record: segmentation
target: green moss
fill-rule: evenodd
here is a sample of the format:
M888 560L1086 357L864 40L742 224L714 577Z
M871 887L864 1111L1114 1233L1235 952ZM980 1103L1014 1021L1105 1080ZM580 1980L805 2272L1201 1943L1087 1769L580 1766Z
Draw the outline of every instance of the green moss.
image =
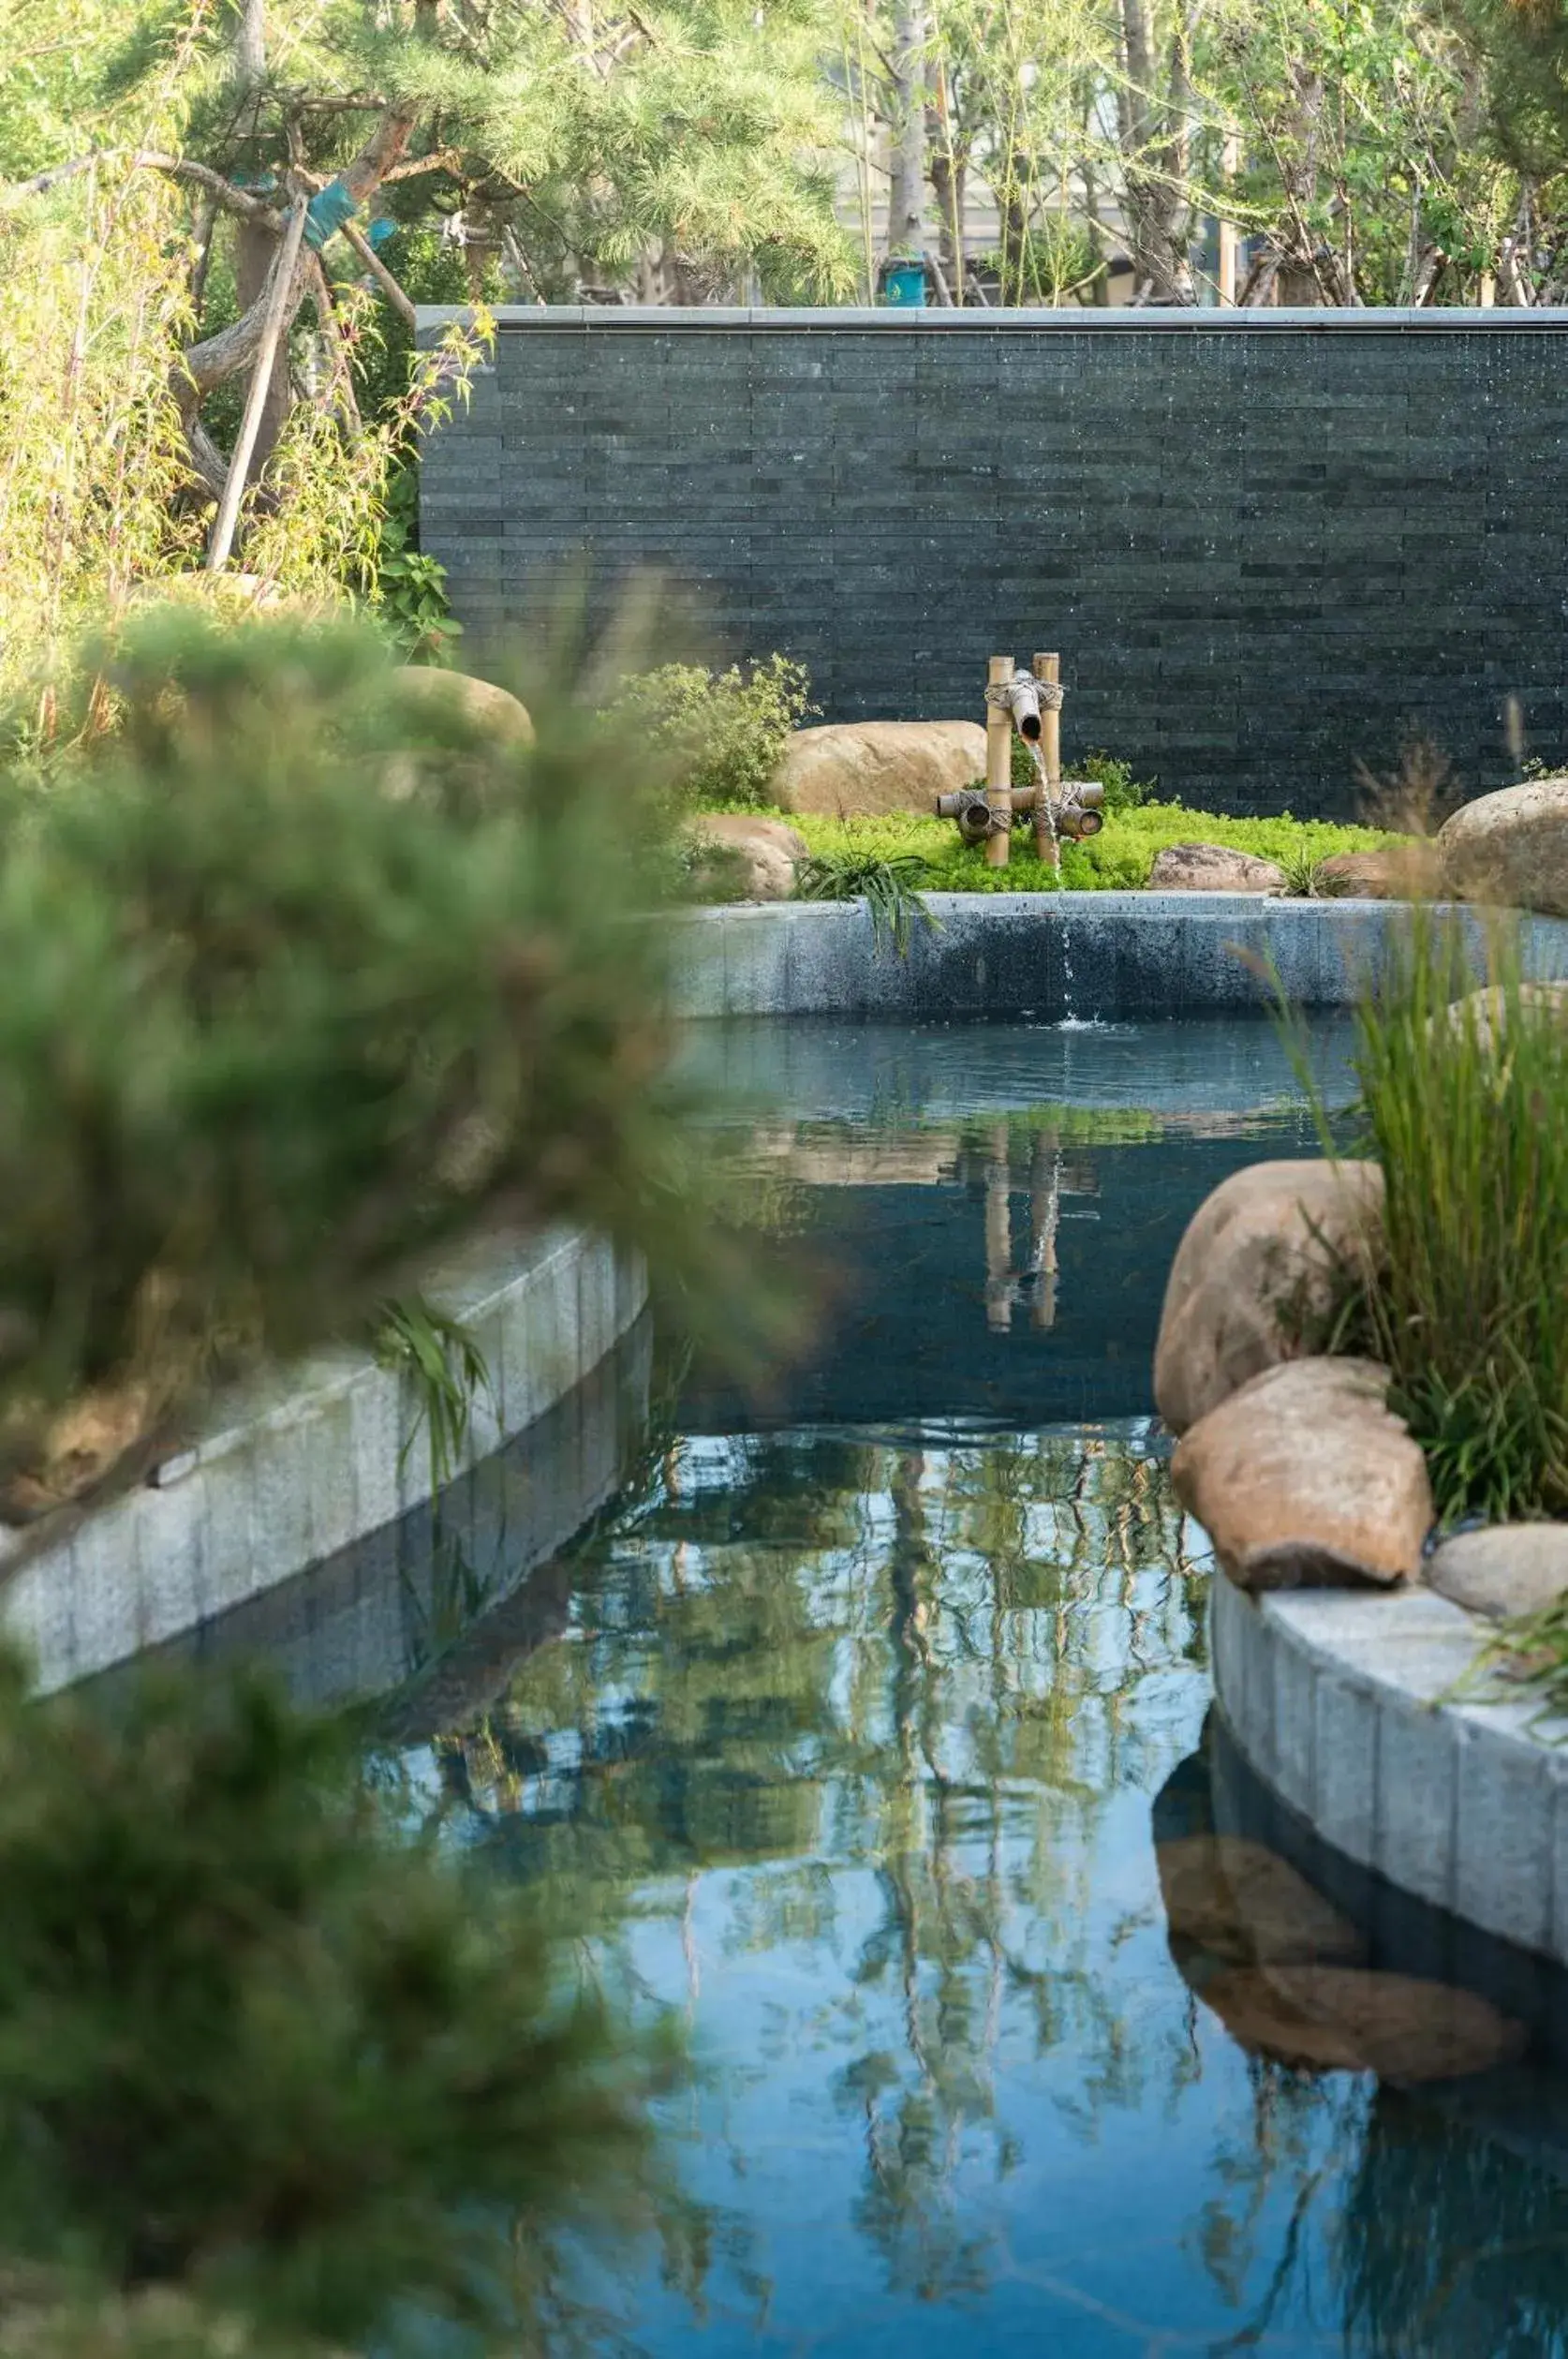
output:
M1391 838L1379 830L1289 817L1231 818L1170 803L1149 803L1109 817L1102 835L1086 843L1064 845L1060 877L1032 855L1032 838L1027 831L1016 832L1006 868L988 868L982 848L964 846L951 823L908 813L843 821L809 814L782 813L818 856L853 853L886 858L917 854L934 870L929 889L954 891L1018 891L1139 889L1146 885L1156 853L1166 845L1198 840L1223 845L1287 864L1306 856L1314 863L1332 854L1371 849Z

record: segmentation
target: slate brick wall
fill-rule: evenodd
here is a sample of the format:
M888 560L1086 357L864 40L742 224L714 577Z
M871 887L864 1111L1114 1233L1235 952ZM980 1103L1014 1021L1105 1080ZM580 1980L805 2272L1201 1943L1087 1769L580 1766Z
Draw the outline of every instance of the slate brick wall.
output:
M422 544L449 568L455 610L480 644L527 633L565 564L586 557L601 602L632 568L657 565L688 585L725 655L800 657L828 718L978 716L987 654L1054 646L1063 655L1065 752L1108 746L1185 799L1222 809L1353 815L1357 761L1385 770L1413 730L1437 740L1473 793L1513 779L1502 708L1516 696L1533 753L1567 757L1568 352L1561 319L1499 314L1193 316L905 320L867 315L596 312L503 314L494 364L427 449L422 476Z

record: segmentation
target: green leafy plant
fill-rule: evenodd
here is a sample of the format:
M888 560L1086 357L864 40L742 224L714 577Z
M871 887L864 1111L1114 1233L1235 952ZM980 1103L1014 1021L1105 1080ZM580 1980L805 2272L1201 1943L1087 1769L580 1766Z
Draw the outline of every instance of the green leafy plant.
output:
M1108 818L1122 815L1153 801L1157 793L1157 781L1135 779L1131 764L1101 749L1089 752L1074 764L1074 774L1100 783L1105 792L1102 809Z
M0 1656L0 1882L7 1915L0 1980L0 2266L46 2309L163 2296L144 2339L224 2349L422 2349L439 2322L529 2344L559 2238L642 2224L654 2186L645 2099L673 2070L673 2042L617 2022L555 1944L538 1898L488 1886L482 1909L434 1831L418 1842L398 1832L355 1761L355 1729L298 1717L258 1674L214 1684L192 1670L137 1676L116 1700L28 1702L23 1666Z
M804 667L777 653L764 662L716 672L693 665L671 664L627 677L605 712L606 724L614 738L643 758L650 756L675 783L681 801L691 808L738 810L768 808L779 763L791 732L814 708L809 700L809 676Z
M487 1361L471 1330L460 1320L441 1311L419 1294L382 1303L375 1333L375 1353L382 1365L404 1372L414 1388L417 1416L401 1447L400 1466L406 1465L421 1429L427 1436L430 1491L434 1495L457 1474L468 1450L476 1404L494 1403L494 1386Z
M865 900L872 926L874 943L890 945L901 957L908 956L916 922L937 931L940 924L923 899L919 887L931 882L931 866L916 854L883 856L871 851L813 855L796 866L796 898L806 900L832 901Z
M444 566L420 550L418 543L418 474L415 466L405 464L390 473L376 566L380 615L413 659L439 664L449 659L451 643L462 634L463 625L451 614Z

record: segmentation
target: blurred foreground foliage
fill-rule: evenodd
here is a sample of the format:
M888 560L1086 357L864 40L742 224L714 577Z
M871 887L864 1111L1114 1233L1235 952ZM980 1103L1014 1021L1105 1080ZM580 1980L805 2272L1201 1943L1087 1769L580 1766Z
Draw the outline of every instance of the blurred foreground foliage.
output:
M558 678L529 687L536 742L504 744L454 700L414 697L377 633L353 621L219 623L200 613L153 610L80 669L111 686L118 721L37 780L20 756L0 778L0 1480L36 1463L60 1405L105 1390L134 1404L141 1436L165 1436L201 1387L337 1335L359 1332L375 1304L417 1280L422 1257L476 1225L574 1218L650 1256L661 1279L741 1326L744 1296L701 1183L713 1151L696 1152L666 1065L665 928L651 921L674 868L663 832L673 790L651 760L628 785L588 705Z
M116 1697L28 1702L22 1665L0 1654L0 2263L7 2354L229 2354L399 2350L459 2329L465 2346L532 2351L555 2345L578 2247L679 2218L656 2172L646 2102L679 2066L667 2026L633 2030L614 2020L545 1924L539 1901L487 1879L481 1892L436 1833L413 1840L358 1765L353 1728L300 1717L255 1673L215 1684L188 1670L143 1673Z

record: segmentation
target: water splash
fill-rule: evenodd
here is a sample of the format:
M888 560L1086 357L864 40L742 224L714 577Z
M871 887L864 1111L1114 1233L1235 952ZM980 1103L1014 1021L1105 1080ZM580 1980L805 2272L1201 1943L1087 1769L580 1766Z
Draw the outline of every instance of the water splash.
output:
M1084 1029L1094 1019L1077 1017L1072 1010L1073 978L1072 961L1072 933L1069 905L1064 901L1062 905L1060 926L1063 971L1063 1016L1058 1028L1065 1031ZM1043 811L1053 848L1054 863L1059 881L1061 858L1061 844L1043 749L1036 740L1028 746L1039 778L1040 809Z

